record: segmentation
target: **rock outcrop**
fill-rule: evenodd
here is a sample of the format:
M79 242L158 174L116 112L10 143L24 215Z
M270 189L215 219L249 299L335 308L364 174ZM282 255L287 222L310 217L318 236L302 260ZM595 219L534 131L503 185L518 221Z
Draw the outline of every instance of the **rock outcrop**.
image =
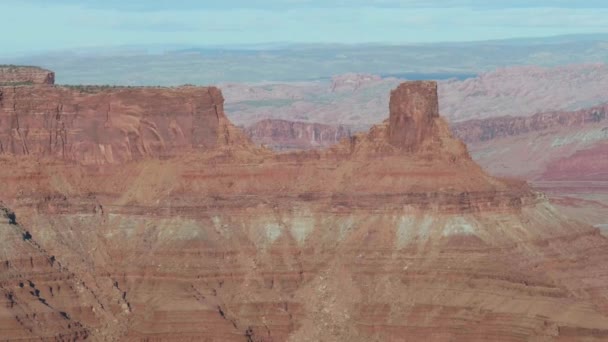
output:
M439 114L437 90L437 82L424 81L412 82L404 83L391 92L391 96L389 106L390 110L389 123L389 140L391 144L399 148L409 151L416 151L428 139L432 139L439 135L435 126L435 119L439 118Z
M55 81L55 74L51 71L36 67L32 67L8 65L0 65L0 86L17 85L30 85L39 84L52 85Z
M58 157L64 160L86 164L113 164L152 157L167 158L195 150L209 150L232 144L249 144L248 139L227 120L223 108L224 100L220 91L213 87L151 88L131 88L35 86L31 87L0 87L0 154L23 155L38 157Z
M13 235L0 241L2 264L11 269L0 285L6 300L0 311L4 339L75 339L85 335L94 340L309 341L453 341L606 340L608 336L608 241L597 230L564 217L524 183L490 177L470 159L464 145L454 137L436 110L435 84L418 82L401 85L393 94L389 120L327 149L277 154L245 143L218 143L218 129L208 129L190 137L191 141L203 141L203 147L161 155L152 154L123 163L101 163L93 167L88 159L66 158L53 154L42 160L34 154L0 155L0 195L15 214L0 224L1 233ZM200 89L178 89L163 95L139 89L120 93L120 114L147 118L149 112L165 114L151 117L162 137L174 114L165 109L181 109L171 99L187 102L189 91L199 95ZM18 324L26 318L36 322L50 308L23 304L22 298L34 299L39 297L71 319L57 322L51 312L43 330ZM28 263L35 254L50 255L61 270L31 271ZM59 271L74 273L75 293L52 302L46 298L73 283ZM194 111L202 122L218 122L218 111ZM34 283L30 295L18 289L20 279ZM41 249L13 248L35 242ZM78 116L78 120L95 120L93 114ZM10 218L15 216L21 230L15 230ZM108 100L88 94L104 106Z

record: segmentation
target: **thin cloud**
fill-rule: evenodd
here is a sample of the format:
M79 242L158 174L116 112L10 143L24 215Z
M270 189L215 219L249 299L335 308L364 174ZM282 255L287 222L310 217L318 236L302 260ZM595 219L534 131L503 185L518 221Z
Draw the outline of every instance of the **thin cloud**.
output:
M480 9L535 8L608 8L608 1L602 0L587 0L583 1L563 0L542 0L538 1L522 0L380 0L233 0L215 1L183 0L179 1L171 0L57 0L51 2L46 0L3 0L7 3L33 4L39 6L67 5L93 9L132 11L144 12L149 11L184 10L227 9L257 9L264 10L298 8L346 8L367 7L390 8L450 8L459 7Z
M257 44L277 42L306 43L409 43L466 41L592 33L608 33L608 2L588 0L583 5L572 8L573 1L548 0L537 1L531 6L528 1L471 0L417 1L377 0L373 1L351 0L268 0L260 1L226 0L222 2L198 1L133 0L129 1L56 0L52 2L39 0L1 0L0 13L12 13L0 22L0 31L18 33L18 39L10 35L0 35L0 43L5 54L17 51L76 48L87 46L109 46L139 44L179 44L191 46Z

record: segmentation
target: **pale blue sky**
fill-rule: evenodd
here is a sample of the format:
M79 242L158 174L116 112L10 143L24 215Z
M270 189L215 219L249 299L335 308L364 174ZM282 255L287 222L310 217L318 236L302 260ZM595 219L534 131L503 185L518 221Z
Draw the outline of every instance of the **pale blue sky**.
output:
M167 0L0 0L1 22L0 55L47 50L141 44L211 45L252 44L273 42L340 43L397 43L482 40L521 37L532 37L584 33L608 33L608 0L327 0L219 0L215 1Z

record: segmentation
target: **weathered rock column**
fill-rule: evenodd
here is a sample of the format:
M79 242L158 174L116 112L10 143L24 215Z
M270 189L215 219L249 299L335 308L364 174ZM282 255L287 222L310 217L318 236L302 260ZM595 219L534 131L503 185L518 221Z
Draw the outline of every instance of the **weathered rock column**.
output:
M436 128L434 119L439 117L437 87L437 83L433 81L412 81L408 82L404 82L391 92L390 102L389 106L390 112L389 123L389 141L392 145L404 150L411 151L416 151L422 144L426 138L432 138L436 132Z

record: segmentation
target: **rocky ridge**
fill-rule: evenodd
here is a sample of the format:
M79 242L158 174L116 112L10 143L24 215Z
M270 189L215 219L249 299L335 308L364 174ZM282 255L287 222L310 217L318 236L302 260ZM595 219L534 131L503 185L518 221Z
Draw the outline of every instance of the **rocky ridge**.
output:
M511 117L507 116L492 118L481 120L472 120L456 123L452 125L453 133L467 143L474 143L521 135L553 129L558 129L563 128L570 129L574 129L585 126L590 126L603 123L608 119L608 104L596 106L575 111L555 111L539 113L528 117Z
M608 100L604 90L608 85L608 65L600 63L596 64L566 65L549 68L533 66L521 66L505 68L482 74L478 77L460 81L455 80L442 83L441 109L452 123L474 119L483 119L504 116L531 116L540 112L555 111L573 111L604 103Z
M438 112L435 82L414 82L403 84L393 92L388 119L327 149L279 154L254 146L214 110L191 111L186 117L199 117L206 135L192 134L183 153L160 147L136 158L105 159L81 157L86 153L45 154L44 149L10 150L0 157L0 192L5 202L3 234L13 234L1 241L3 265L20 265L0 285L6 300L0 315L7 339L28 338L80 339L246 341L388 341L393 340L516 341L539 340L572 341L608 339L608 241L595 229L567 219L524 183L492 178L471 160L464 144L454 137ZM80 115L73 119L82 127L105 111L107 103L126 103L117 114L152 120L163 138L175 106L167 97L209 105L210 87L170 90L132 89L111 101L94 94L76 96ZM15 322L45 314L48 306L23 304L25 299L38 302L36 294L68 316L70 321L49 314L48 324L31 330ZM62 306L48 298L66 283L86 284L86 289L62 298ZM39 253L46 271L31 272L26 262ZM114 124L95 132L119 141L130 136L113 132ZM54 256L53 263L74 274L74 282L49 266L47 255ZM17 291L21 282L34 284L33 295ZM73 134L71 147L88 136ZM34 242L41 248L33 250L27 246ZM149 106L143 102L165 99ZM18 108L8 116L21 115ZM33 147L43 144L28 140ZM205 142L193 147L191 141Z

